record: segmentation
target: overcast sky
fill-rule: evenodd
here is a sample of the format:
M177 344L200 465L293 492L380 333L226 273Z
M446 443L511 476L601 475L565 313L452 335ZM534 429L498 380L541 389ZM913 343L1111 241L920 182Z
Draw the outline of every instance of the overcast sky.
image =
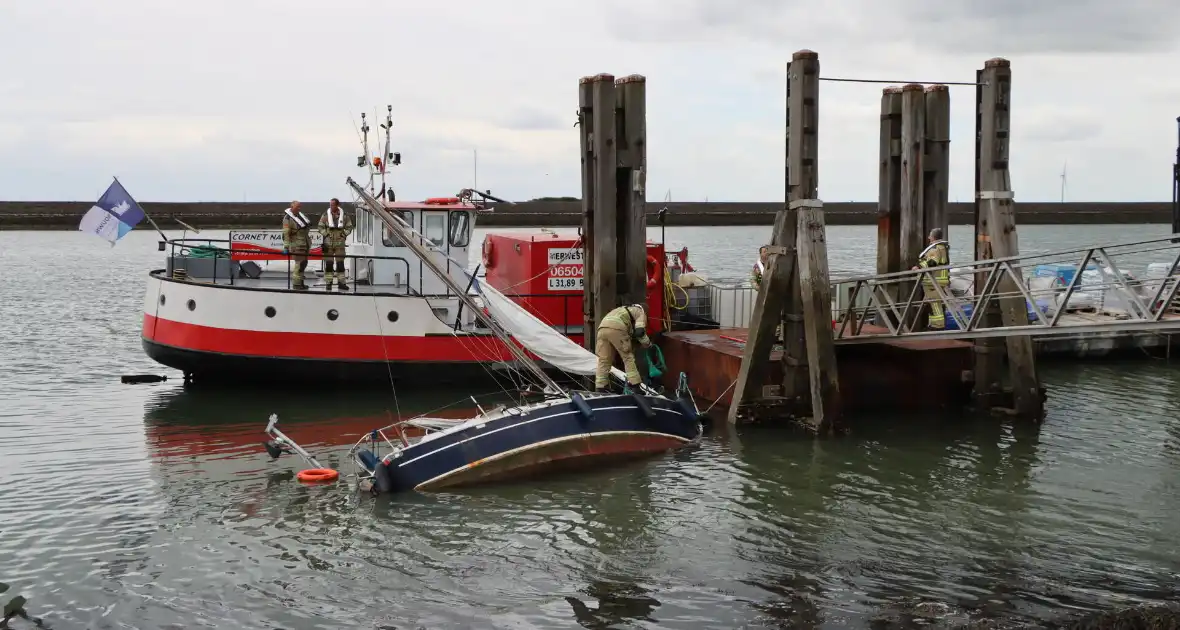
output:
M823 76L928 81L971 81L986 58L1005 56L1013 65L1012 181L1018 200L1051 201L1059 199L1062 167L1068 162L1067 199L1101 201L1168 200L1180 109L1180 77L1175 72L1180 34L1180 2L1173 0L830 0L806 4L793 0L539 0L412 2L405 0L5 0L0 9L0 200L94 200L115 174L140 201L214 201L348 198L345 177L359 175L358 113L395 107L395 146L405 161L394 174L401 199L451 194L473 183L473 153L478 149L478 185L510 199L580 194L576 115L578 78L594 73L648 76L649 199L740 201L782 200L784 67L792 52L805 47L819 52ZM827 201L876 200L880 85L825 83L821 85L820 196ZM971 199L973 88L952 88L951 201Z

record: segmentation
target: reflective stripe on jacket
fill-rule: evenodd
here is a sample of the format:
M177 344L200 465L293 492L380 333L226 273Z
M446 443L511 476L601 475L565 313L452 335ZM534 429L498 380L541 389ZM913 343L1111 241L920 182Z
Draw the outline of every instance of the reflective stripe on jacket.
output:
M635 330L639 328L646 329L646 319L644 311L641 307L635 305L619 306L609 312L599 324L599 328L607 328L621 330L633 335ZM637 339L645 347L651 343L645 332L643 336Z
M932 243L925 248L919 256L918 266L922 268L939 267L949 265L949 244L944 240L939 240ZM940 285L945 285L949 284L949 269L941 269L931 273Z

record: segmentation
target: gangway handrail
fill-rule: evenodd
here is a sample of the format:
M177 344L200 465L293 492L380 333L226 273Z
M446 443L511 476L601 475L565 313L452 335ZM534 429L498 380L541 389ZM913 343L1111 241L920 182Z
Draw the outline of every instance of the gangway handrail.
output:
M1180 232L1169 236L1006 257L832 280L832 287L852 285L847 305L832 309L836 343L868 343L875 340L906 338L964 339L1011 336L1039 336L1122 331L1127 332L1180 331L1180 315L1173 306L1180 289ZM1123 271L1115 257L1167 252L1164 273L1140 279ZM1058 279L1051 286L1035 287L1028 281L1025 270L1040 263L1055 263L1074 270L1068 280L1057 272L1049 275ZM990 303L1004 303L1004 324L983 315ZM1073 306L1075 295L1097 295L1093 306ZM951 289L955 278L969 279L970 288ZM1099 278L1083 280L1093 262ZM1080 308L1094 315L1063 317ZM947 328L928 330L940 318ZM928 305L932 309L930 320L921 314ZM879 328L865 329L870 320Z
M924 271L950 270L956 268L985 266L1006 263L1020 262L1039 259L1064 257L1071 254L1081 255L1096 250L1114 249L1138 245L1161 244L1175 245L1177 239L1180 239L1180 233L1176 233L1169 236L1114 244L1106 244L1041 253L1020 255L997 258L975 260L916 270L909 269L901 271L881 274L872 274L843 278L834 278L830 280L831 284L844 284L854 282L866 282L878 280L899 280L920 274ZM1139 252L1121 252L1125 253L1141 253Z

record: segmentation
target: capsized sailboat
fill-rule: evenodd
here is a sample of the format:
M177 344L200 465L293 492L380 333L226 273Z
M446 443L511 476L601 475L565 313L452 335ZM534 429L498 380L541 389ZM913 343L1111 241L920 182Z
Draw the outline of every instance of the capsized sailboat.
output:
M521 380L537 387L542 400L484 410L466 420L419 417L398 421L371 431L355 443L348 453L361 486L379 494L412 490L431 491L535 475L558 468L594 467L607 461L656 454L694 442L702 433L700 414L682 373L672 397L641 385L634 392L617 394L583 391L562 386L528 354L538 357L552 367L571 375L588 376L595 373L597 356L532 315L494 288L469 275L469 293L437 261L446 254L397 215L388 212L382 204L350 177L347 181L358 200L411 248L416 256L442 280L513 353ZM318 470L320 463L278 429L273 415L265 430L273 439L265 445L272 458L293 451ZM623 371L612 367L611 379L622 386L625 382Z

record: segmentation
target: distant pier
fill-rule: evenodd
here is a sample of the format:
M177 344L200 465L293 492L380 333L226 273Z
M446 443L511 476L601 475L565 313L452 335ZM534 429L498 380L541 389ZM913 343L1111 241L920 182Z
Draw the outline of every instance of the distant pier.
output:
M289 202L159 202L143 201L142 205L164 229L181 228L177 220L199 228L277 228L280 215ZM1022 202L1019 206L1021 224L1171 224L1171 202ZM669 202L651 200L646 203L647 225L658 225L657 212L667 206L666 226L771 226L783 202ZM39 202L0 202L0 230L74 230L93 201L43 201ZM498 206L493 214L480 218L480 225L487 227L569 227L581 225L582 202L576 198L558 200L536 200ZM878 202L824 202L826 225L878 225ZM947 219L951 225L975 225L974 204L950 202L947 206ZM316 214L328 206L327 201L304 200L305 208Z

